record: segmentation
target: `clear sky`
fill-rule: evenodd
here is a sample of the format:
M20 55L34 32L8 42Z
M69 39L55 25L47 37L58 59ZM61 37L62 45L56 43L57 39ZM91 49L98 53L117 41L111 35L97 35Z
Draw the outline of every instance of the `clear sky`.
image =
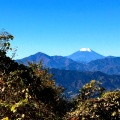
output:
M51 55L60 55L64 56L69 55L83 47L87 47L101 54L106 56L111 55L116 56L120 56L120 0L0 0L0 29L4 29L10 33L15 37L11 44L14 48L17 47L17 54L16 59L25 57L34 54L38 52L42 52Z

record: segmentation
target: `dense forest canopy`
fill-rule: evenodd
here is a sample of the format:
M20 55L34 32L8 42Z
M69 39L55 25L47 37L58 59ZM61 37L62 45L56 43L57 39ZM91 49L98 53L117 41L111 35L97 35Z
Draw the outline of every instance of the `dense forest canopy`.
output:
M16 62L6 55L8 51L12 49L10 45L10 40L13 40L14 36L5 31L2 31L0 35L0 119L5 120L32 120L30 119L39 120L116 120L120 119L120 92L119 90L110 92L111 91L106 91L102 86L100 82L93 80L85 85L83 87L79 92L78 96L77 97L70 100L67 100L64 94L64 90L61 86L57 86L54 79L53 80L53 75L48 72L49 70L43 66L41 62L37 64L32 63L28 63L29 67L22 64L20 64Z

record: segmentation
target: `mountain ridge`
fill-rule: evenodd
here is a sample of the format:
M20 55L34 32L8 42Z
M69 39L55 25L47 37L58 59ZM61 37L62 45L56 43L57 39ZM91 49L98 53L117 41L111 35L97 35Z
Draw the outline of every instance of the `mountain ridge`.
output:
M39 62L42 60L44 66L48 68L53 68L69 70L86 71L92 71L90 72L100 71L107 74L116 74L120 75L120 57L116 57L112 56L104 57L100 59L93 60L86 63L86 62L77 61L73 60L70 58L62 56L50 56L44 53L40 52L39 52L35 54L24 58L22 59L16 60L17 62L22 61L20 62L26 65L27 65L27 61L32 62L38 63ZM88 48L84 49L82 49L83 53L86 52L86 49L90 54L92 50Z
M77 94L82 87L87 83L88 83L92 80L96 80L102 83L102 86L108 90L108 91L120 89L120 75L110 75L103 73L99 71L94 72L86 71L84 72L72 70L64 70L56 69L52 68L54 69L50 69L50 73L52 73L53 74L57 84L63 86L66 90L66 94L70 92L72 92L71 95L73 95ZM69 93L68 96L70 96Z

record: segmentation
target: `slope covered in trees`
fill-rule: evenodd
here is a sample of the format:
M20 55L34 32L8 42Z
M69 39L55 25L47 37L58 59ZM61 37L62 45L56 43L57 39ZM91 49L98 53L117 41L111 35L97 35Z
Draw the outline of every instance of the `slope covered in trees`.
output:
M105 90L101 85L100 83L94 80L93 80L89 83L88 83L81 89L77 98L75 101L75 106L72 111L67 114L67 119L70 120L119 120L120 118L120 90L118 91L109 92L105 92Z
M29 63L29 67L17 63L9 57L5 56L8 50L12 50L10 47L10 39L13 39L13 36L6 32L2 32L0 38L1 47L0 54L0 119L12 119L10 120L22 119L26 120L31 119L38 119L42 120L55 119L61 119L66 112L68 107L67 108L68 103L67 102L62 95L63 92L63 88L59 86L56 86L55 82L53 79L51 74L48 74L48 70L43 67L41 63L39 64L35 64Z
M98 71L96 72L83 72L72 70L65 70L53 69L49 69L50 73L54 74L54 78L56 79L56 83L62 86L66 89L66 93L72 91L70 92L72 93L67 95L70 96L77 94L78 92L85 84L90 82L90 80L96 80L102 83L103 87L107 89L108 90L112 90L119 89L120 87L120 75L108 75L104 73Z

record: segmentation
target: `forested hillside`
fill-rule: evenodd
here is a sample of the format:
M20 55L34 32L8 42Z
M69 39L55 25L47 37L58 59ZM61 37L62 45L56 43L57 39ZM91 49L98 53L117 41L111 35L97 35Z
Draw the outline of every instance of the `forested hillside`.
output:
M9 50L11 51L12 49L10 45L10 41L14 38L12 35L5 31L2 31L0 35L0 119L3 120L116 120L120 119L120 92L119 90L110 92L106 91L104 87L102 87L101 83L97 81L93 80L92 80L81 88L81 89L76 97L70 100L67 100L64 94L64 89L60 86L56 85L56 83L54 79L53 80L54 76L47 71L49 70L45 68L41 63L37 64L32 63L28 63L28 66L22 65L24 64L19 64L16 62L11 58L6 55Z
M93 72L83 72L72 70L65 70L53 69L48 70L53 74L57 84L62 86L66 89L66 93L68 96L69 97L73 95L73 96L77 94L80 89L81 89L84 84L85 86L85 84L90 82L90 80L96 80L102 83L103 87L107 88L105 89L112 91L110 90L115 90L120 88L120 75L108 75L99 71ZM67 94L67 92L69 93L70 91L70 94Z

